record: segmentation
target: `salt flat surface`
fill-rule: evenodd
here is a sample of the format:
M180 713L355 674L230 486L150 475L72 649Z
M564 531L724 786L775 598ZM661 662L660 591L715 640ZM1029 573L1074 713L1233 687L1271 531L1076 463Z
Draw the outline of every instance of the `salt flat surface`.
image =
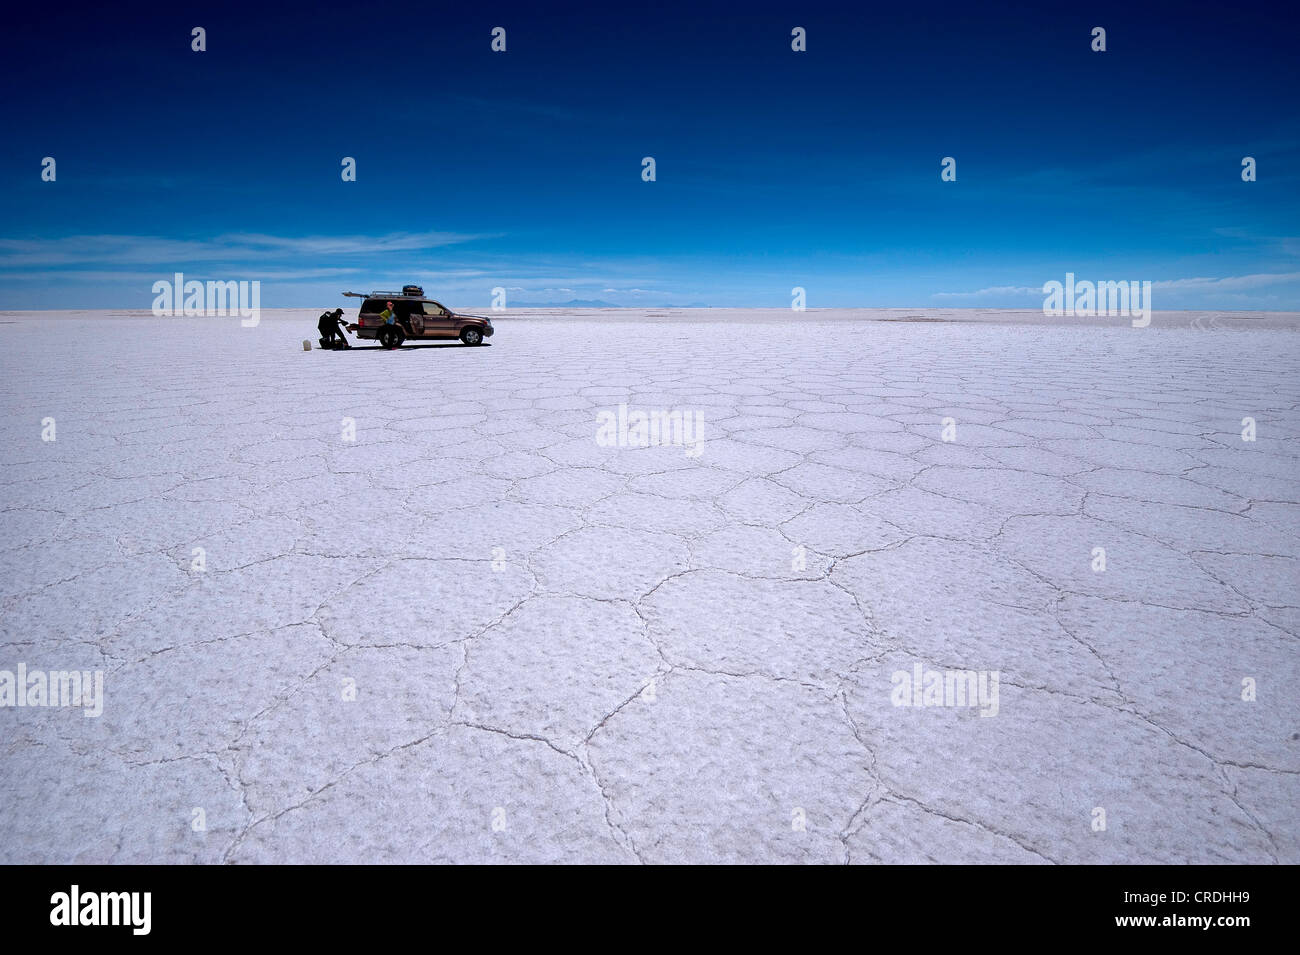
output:
M0 708L0 862L1300 862L1300 411L1300 344L1293 315L1256 320L1159 314L1151 327L1070 327L1020 314L976 321L818 315L667 321L651 313L505 316L489 345L302 352L317 312L269 313L255 329L233 320L1 314L0 669L104 670L103 715L52 707ZM923 670L998 673L996 715L968 705L894 706L894 674ZM703 422L699 446L607 447L596 439L599 413L680 410Z

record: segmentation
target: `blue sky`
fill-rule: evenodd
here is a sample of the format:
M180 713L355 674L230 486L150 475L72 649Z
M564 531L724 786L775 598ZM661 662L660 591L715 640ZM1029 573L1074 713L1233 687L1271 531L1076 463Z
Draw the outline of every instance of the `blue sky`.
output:
M1041 306L1041 284L1073 272L1082 279L1153 281L1155 308L1300 308L1300 86L1295 65L1296 30L1276 4L1001 4L824 5L796 3L624 5L602 11L538 3L297 5L173 4L163 7L23 8L7 34L3 108L9 141L0 158L0 307L149 307L152 283L182 270L188 279L261 280L263 307L342 305L338 293L415 281L452 306L487 308L494 286L508 288L507 303L596 299L623 305L789 306L792 286L805 287L809 306ZM1258 182L1241 182L1241 157L1257 158ZM792 27L807 28L807 53L790 51ZM190 51L191 27L207 29L207 52ZM1090 51L1092 27L1107 28L1107 52ZM957 182L940 181L940 159L957 159ZM491 52L492 27L506 28L507 53ZM357 182L340 180L342 157L357 159ZM57 181L41 182L41 159L56 158ZM657 182L641 181L643 156L656 158Z

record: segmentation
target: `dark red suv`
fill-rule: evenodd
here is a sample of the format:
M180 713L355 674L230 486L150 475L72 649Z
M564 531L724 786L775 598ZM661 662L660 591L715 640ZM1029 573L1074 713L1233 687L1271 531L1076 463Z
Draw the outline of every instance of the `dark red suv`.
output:
M344 291L345 296L363 298L357 322L348 327L361 339L377 340L387 348L398 348L407 340L461 340L465 345L477 346L493 335L494 329L489 318L456 313L435 301L425 298L421 286L407 285L399 292L376 291L366 295ZM392 303L393 321L388 323L381 313L386 310L388 303Z

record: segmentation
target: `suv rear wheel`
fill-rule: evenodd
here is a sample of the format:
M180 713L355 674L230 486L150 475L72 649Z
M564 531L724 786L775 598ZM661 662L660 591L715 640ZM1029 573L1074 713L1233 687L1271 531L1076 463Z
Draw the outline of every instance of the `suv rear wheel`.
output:
M398 328L394 326L387 326L380 330L378 337L380 342L383 347L391 349L400 347L405 339L404 333Z
M460 335L460 339L464 344L472 346L481 345L483 338L481 330L475 327L471 326L463 329Z

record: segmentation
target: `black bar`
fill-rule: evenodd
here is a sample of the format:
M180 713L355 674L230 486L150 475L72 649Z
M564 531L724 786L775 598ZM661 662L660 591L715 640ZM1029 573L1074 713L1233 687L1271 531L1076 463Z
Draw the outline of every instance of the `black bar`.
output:
M468 932L493 931L507 912L507 923L541 939L573 937L575 918L620 925L610 942L643 932L653 936L699 920L719 927L748 919L750 931L785 923L794 932L848 932L869 949L900 930L911 944L1000 946L1010 939L1078 941L1131 939L1139 944L1209 941L1221 946L1279 936L1291 925L1292 872L1285 868L1116 866L1108 867L892 867L791 884L766 878L763 895L755 893L755 873L728 875L715 892L684 891L676 874L669 885L614 884L603 894L581 873L569 885L565 874L496 873L481 883L476 873L429 872L418 867L55 867L35 867L15 876L0 905L7 941L34 940L54 942L75 932L82 942L116 937L120 942L290 942L296 945L374 940L376 931L428 936L433 923L441 923L433 937L450 940L453 924ZM148 933L137 934L128 913L143 914L143 894L116 925L52 925L61 895L69 898L74 884L86 915L87 895L100 893L149 893Z

